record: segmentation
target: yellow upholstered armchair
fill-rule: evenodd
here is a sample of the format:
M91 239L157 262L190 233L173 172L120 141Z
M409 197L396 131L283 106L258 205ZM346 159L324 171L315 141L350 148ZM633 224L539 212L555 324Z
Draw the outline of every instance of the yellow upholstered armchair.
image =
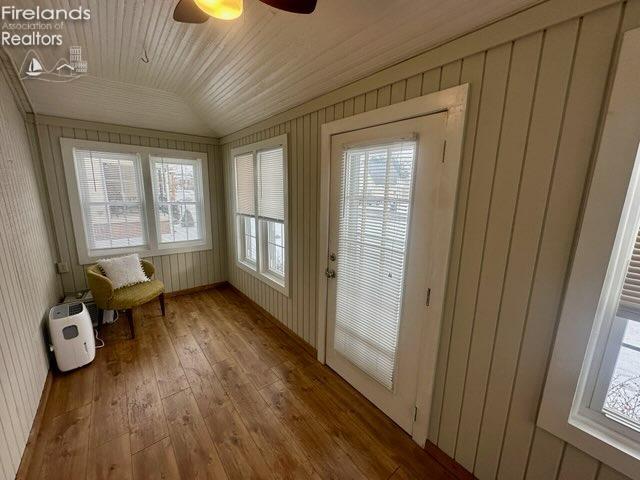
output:
M98 264L87 268L87 277L89 286L98 310L98 320L101 324L103 310L122 310L126 311L132 337L135 338L135 332L132 308L145 304L158 296L162 315L165 316L164 285L159 279L114 289L111 281L104 273ZM146 276L151 279L155 272L155 267L150 261L141 260L142 267Z

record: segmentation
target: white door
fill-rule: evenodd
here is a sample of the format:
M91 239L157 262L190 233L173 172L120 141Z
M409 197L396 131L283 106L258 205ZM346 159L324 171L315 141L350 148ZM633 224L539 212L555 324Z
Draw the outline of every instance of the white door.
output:
M436 260L438 232L451 230L438 224L439 199L448 181L443 164L444 142L447 113L440 113L331 136L331 168L326 353L326 363L410 434L414 424L421 335L425 332L431 293L430 281L434 278L434 269L442 269Z

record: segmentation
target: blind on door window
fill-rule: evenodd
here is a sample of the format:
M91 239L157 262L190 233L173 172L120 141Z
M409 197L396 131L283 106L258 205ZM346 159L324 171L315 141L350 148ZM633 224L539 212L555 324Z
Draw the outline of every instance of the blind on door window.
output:
M124 153L104 152L80 149L74 149L74 160L86 237L90 250L95 250L144 245L147 244L145 224L144 194L141 177L140 157L134 153Z
M640 231L636 237L631 256L627 269L620 299L618 311L619 316L633 320L640 321Z
M252 153L239 155L234 158L235 165L236 195L236 213L248 215L254 215L255 211L254 182L254 162Z
M195 159L182 159L151 156L153 190L156 219L156 226L159 242L163 244L188 241L201 240L203 236L203 217L202 178L200 161Z
M388 389L393 387L402 299L410 208L416 152L416 141L400 141L378 145L345 149L343 156L343 176L340 197L336 306L334 349Z
M273 220L284 221L284 180L283 149L280 147L275 149L259 151L257 155L259 177L258 180L258 194L259 216Z

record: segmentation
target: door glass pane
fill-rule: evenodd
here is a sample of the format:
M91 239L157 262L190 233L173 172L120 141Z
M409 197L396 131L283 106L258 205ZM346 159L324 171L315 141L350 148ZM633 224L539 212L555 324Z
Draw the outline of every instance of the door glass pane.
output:
M397 345L401 311L409 217L416 153L416 141L393 142L344 150L340 198L337 268L336 275L336 316L334 340L334 349L389 390L393 389Z

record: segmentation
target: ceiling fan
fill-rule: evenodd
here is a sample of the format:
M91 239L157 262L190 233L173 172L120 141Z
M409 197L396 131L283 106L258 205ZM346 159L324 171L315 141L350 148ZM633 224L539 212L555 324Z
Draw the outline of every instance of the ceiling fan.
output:
M174 10L173 15L173 19L179 22L186 23L204 23L211 17L227 20L238 18L242 14L243 6L243 0L180 0ZM262 2L275 8L289 12L303 14L311 14L315 9L317 0L259 0Z

